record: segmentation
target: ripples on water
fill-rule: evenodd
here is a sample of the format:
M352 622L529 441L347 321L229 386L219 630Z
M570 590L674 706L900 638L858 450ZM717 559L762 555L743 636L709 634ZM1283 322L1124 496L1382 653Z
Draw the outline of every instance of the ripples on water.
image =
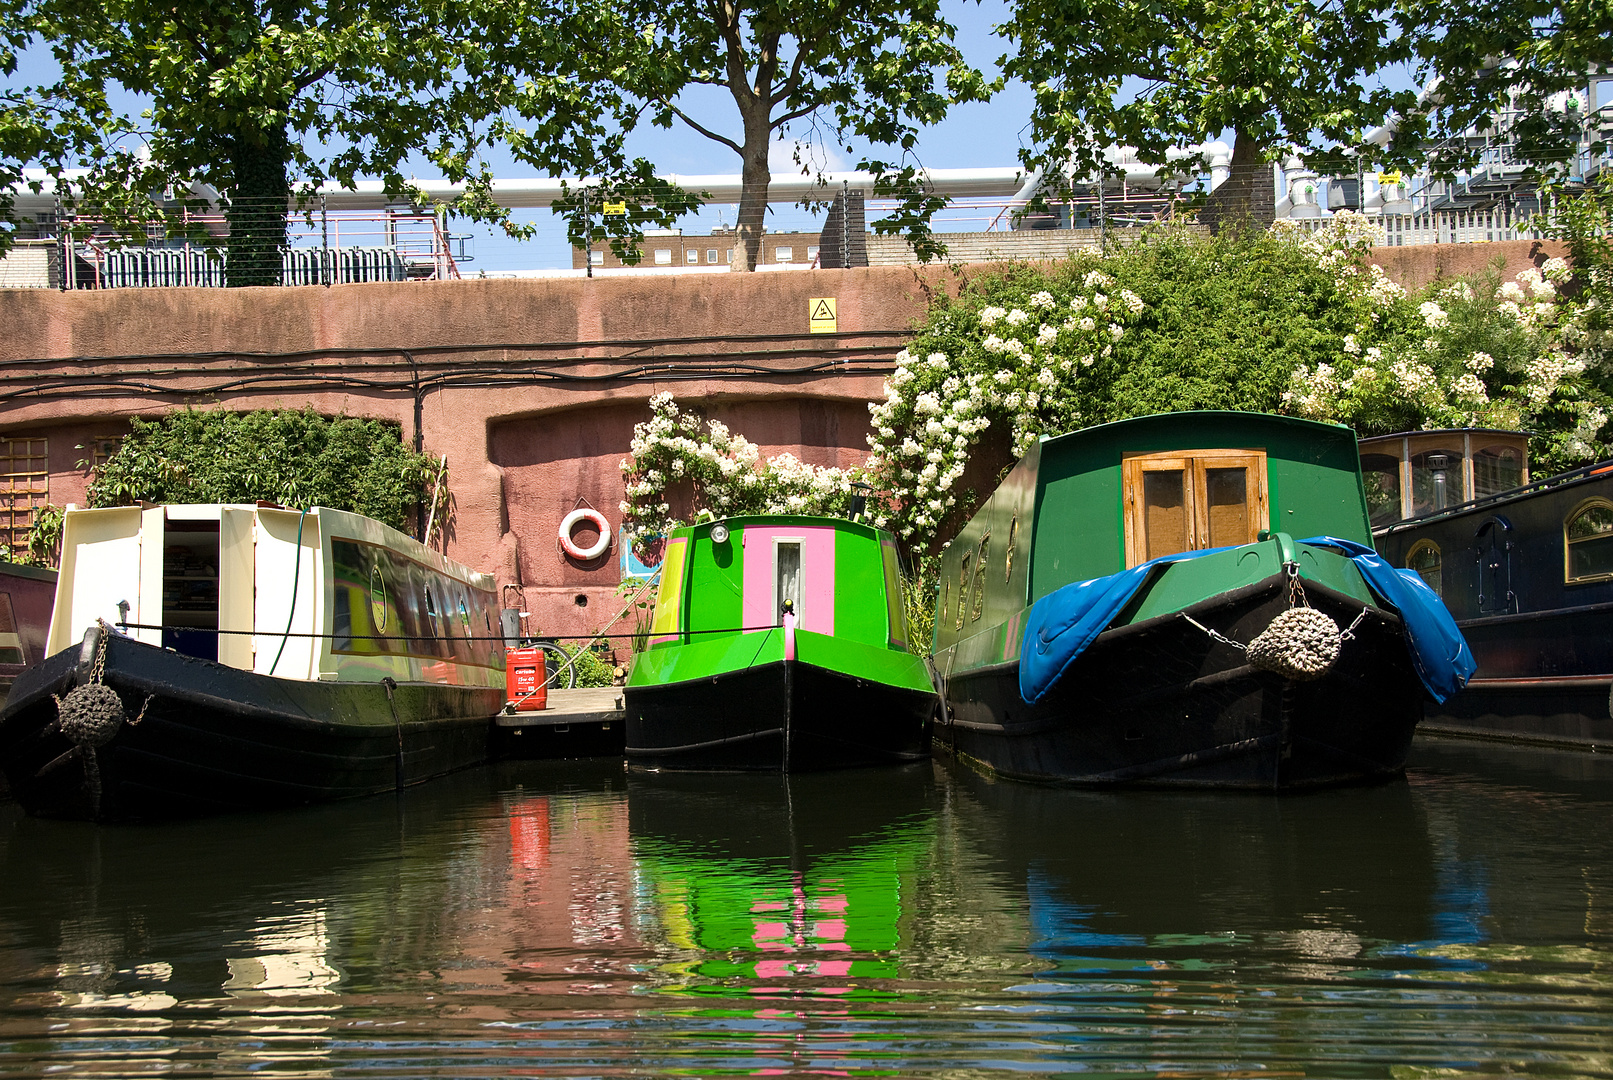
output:
M1139 1076L1598 1076L1613 1073L1609 948L1613 927L1613 764L1594 757L1420 743L1407 780L1379 787L1286 797L1077 792L995 782L947 765L795 778L628 775L606 763L515 763L451 777L404 794L301 812L118 829L27 819L14 804L0 804L0 1074L373 1076L842 1075L1030 1073Z

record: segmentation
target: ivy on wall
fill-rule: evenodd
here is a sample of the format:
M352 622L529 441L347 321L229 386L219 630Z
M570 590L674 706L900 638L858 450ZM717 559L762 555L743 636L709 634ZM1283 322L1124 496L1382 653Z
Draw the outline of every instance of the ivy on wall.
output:
M131 432L108 460L96 468L88 496L92 507L156 503L240 503L264 500L299 509L317 505L357 513L406 532L415 507L429 500L441 469L438 461L405 447L397 424L346 417L327 418L307 409L241 412L184 410L152 420L131 419Z

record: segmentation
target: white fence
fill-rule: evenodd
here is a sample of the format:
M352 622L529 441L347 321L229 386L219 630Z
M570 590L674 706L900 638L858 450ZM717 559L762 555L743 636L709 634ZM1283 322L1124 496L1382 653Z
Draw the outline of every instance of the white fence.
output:
M1386 214L1376 219L1385 232L1384 246L1412 246L1438 244L1484 243L1541 238L1540 234L1529 229L1529 216L1500 208L1482 210L1454 210L1424 211L1406 215ZM1297 224L1312 232L1326 227L1328 218L1295 219Z

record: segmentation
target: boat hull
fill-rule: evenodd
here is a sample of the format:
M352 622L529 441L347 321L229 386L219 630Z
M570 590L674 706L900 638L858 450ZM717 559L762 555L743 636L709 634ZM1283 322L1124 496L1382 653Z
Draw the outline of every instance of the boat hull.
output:
M1028 780L1102 786L1129 784L1207 788L1286 790L1374 780L1400 774L1422 711L1423 692L1405 646L1398 617L1370 607L1333 666L1321 679L1297 683L1249 667L1243 651L1215 641L1176 612L1108 630L1092 643L1037 706L1027 706L1020 697L1017 661L951 675L947 680L947 715L937 729L937 740L961 756L1005 776ZM1288 606L1286 582L1280 575L1185 608L1200 623L1236 641L1248 642ZM1306 583L1310 603L1346 628L1362 611L1362 603L1314 583Z
M1522 743L1596 752L1613 750L1613 675L1593 675L1529 678L1474 678L1463 691L1429 714L1423 725L1424 732L1445 736Z
M418 683L384 684L278 679L179 654L114 635L107 642L103 683L119 693L127 718L145 712L138 725L124 723L106 745L62 758L76 747L55 728L56 700L90 679L95 631L82 644L63 651L20 676L0 720L0 756L14 796L28 812L39 816L121 821L288 807L389 791L487 761L491 718L503 703L502 689Z
M937 699L932 691L893 686L800 661L781 660L695 679L625 688L627 759L633 765L673 770L805 771L906 763L930 756L930 726Z

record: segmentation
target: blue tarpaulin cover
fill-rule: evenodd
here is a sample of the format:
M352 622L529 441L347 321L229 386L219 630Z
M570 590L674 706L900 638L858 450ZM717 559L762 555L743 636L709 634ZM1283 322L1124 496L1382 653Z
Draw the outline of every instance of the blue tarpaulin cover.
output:
M1027 619L1020 651L1019 686L1025 703L1036 705L1052 688L1071 663L1102 633L1158 567L1230 549L1217 548L1166 555L1115 574L1068 585L1036 601ZM1477 667L1457 626L1439 598L1414 571L1394 569L1366 545L1325 536L1298 541L1315 546L1336 548L1351 558L1376 596L1401 615L1413 664L1427 692L1441 703L1465 685Z
M1436 702L1442 703L1465 686L1476 670L1477 666L1463 635L1440 598L1414 570L1394 568L1369 547L1352 541L1319 535L1298 542L1314 546L1335 548L1350 557L1377 597L1400 614L1405 630L1407 643L1415 669L1429 694Z

